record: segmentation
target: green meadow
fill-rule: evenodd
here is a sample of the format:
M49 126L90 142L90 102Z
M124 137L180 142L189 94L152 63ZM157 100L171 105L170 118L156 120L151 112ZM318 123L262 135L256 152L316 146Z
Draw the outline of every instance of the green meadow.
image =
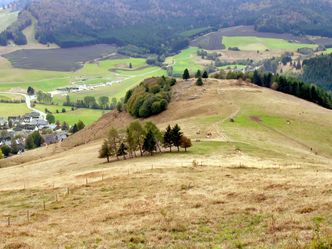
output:
M0 117L16 116L26 114L24 113L29 113L30 111L27 107L25 103L20 104L12 103L0 103Z
M267 38L258 37L252 36L238 36L230 37L227 36L223 37L222 42L225 46L227 48L233 47L237 47L241 50L248 51L255 51L260 50L258 51L267 50L285 50L294 51L300 48L315 48L318 46L313 44L309 44L293 43L283 39Z
M37 90L41 90L47 92L52 91L58 88L68 86L74 84L94 84L103 83L115 80L122 80L128 78L133 78L141 76L139 75L146 76L155 75L160 75L160 71L158 67L153 67L146 64L145 59L137 58L127 58L125 59L118 59L101 61L96 63L89 63L84 65L84 67L76 72L62 72L54 71L32 70L13 68L8 61L2 62L0 69L0 91L4 91L12 89L22 89L24 90L31 86ZM130 63L132 64L132 68L128 68Z
M173 73L176 75L182 75L183 72L186 68L192 71L190 72L192 73L196 72L199 69L203 70L203 66L197 62L201 59L197 56L197 52L198 48L194 47L189 47L189 48L182 50L181 53L171 57L166 58L166 63L170 65L173 65Z
M98 120L105 112L105 111L100 110L82 109L78 109L73 111L69 111L65 113L54 114L56 120L61 122L66 122L70 125L72 125L76 123L81 120L82 121L83 121L85 125L89 125Z

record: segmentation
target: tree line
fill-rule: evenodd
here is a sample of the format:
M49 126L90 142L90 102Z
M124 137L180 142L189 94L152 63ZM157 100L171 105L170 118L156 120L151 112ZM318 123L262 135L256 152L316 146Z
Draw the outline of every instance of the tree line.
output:
M80 99L76 100L76 102L71 101L70 97L68 94L66 97L65 103L64 101L63 106L70 106L76 108L99 109L97 110L112 110L116 109L121 112L122 110L123 112L123 99L121 99L118 102L116 98L112 98L111 102L108 96L101 96L97 99L93 96L85 96L81 101Z
M108 137L102 145L99 151L99 158L106 158L108 163L113 156L118 160L122 157L125 161L128 155L131 158L137 157L137 154L141 156L148 154L152 156L155 152L163 152L162 147L167 148L171 153L173 147L176 147L179 152L181 146L185 151L192 146L191 140L185 136L183 134L180 127L176 124L174 127L168 126L165 131L160 131L158 127L152 122L147 122L143 125L138 121L134 121L126 128L125 133L114 128L109 131Z

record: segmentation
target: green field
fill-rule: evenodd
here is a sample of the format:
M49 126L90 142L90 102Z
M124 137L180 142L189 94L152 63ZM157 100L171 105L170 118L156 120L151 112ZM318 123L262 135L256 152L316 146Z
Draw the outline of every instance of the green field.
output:
M17 20L18 12L10 12L2 10L0 12L0 32L4 31L7 27Z
M246 68L246 65L234 64L236 65L227 65L219 67L217 68L220 69L226 70L229 69L242 69Z
M183 71L187 68L188 69L193 73L197 71L198 69L202 70L203 69L203 65L199 64L198 61L201 58L197 56L197 52L198 48L194 47L191 47L181 51L182 52L172 57L168 57L166 60L166 64L173 65L173 74L176 75L182 75Z
M16 116L31 112L27 107L25 103L19 104L14 104L8 103L10 104L4 103L0 103L0 117Z
M332 48L327 48L326 50L321 53L325 54L332 54Z
M92 90L70 94L71 101L75 101L78 99L82 99L86 96L93 96L97 98L100 96L107 96L111 99L115 96L118 100L125 96L126 92L138 84L146 78L154 76L161 76L166 74L165 70L160 68L147 65L144 58L124 58L120 59L105 60L94 63L85 64L83 68L76 72L62 72L35 70L20 69L12 68L8 61L3 61L0 70L0 91L7 91L11 89L20 89L24 90L31 86L37 90L41 90L47 92L55 90L60 87L69 86L73 84L84 84L91 85L115 81L120 81L119 83L115 83L111 86L105 86L96 88ZM56 119L73 124L80 120L87 124L90 124L98 119L102 115L102 110L92 110L80 109L73 112L56 114ZM51 112L55 113L57 109L60 113L63 106L52 106L38 105L36 108L44 112L46 106ZM54 99L55 103L62 105L66 97L58 95ZM6 94L1 97L8 100L9 96ZM4 112L0 112L0 116L6 116ZM133 68L128 68L131 62ZM22 112L18 110L18 115ZM15 115L15 111L14 113L9 115ZM67 107L67 110L72 109Z
M133 79L137 77L139 81L141 75L145 77L156 75L156 76L164 74L164 71L157 67L148 66L145 62L145 59L131 58L124 59L117 59L101 61L97 63L86 64L82 69L76 72L58 72L54 71L32 70L13 68L8 61L2 61L0 69L0 91L8 90L18 88L25 90L29 86L33 86L36 90L51 91L57 88L67 86L74 84L92 84L103 83L115 80L122 80L128 78ZM133 68L129 70L129 63L132 63ZM112 92L111 87L108 87L106 94L109 90ZM135 82L130 85L132 86L139 82Z
M20 95L12 94L6 94L8 93L4 94L0 93L0 100L7 100L5 101L14 100L24 100L24 97Z
M318 45L311 44L307 44L293 43L286 40L280 39L270 38L266 38L251 36L236 36L232 37L224 36L222 42L226 48L234 47L238 47L240 50L251 51L255 51L260 50L258 51L269 50L285 50L294 51L300 48L316 48L317 46Z
M71 107L64 106L60 105L49 105L39 104L35 106L35 108L43 112L45 112L45 108L47 108L55 117L57 122L58 121L62 122L66 122L71 125L76 124L79 120L83 121L86 125L88 125L94 122L100 118L105 111L101 110L83 109L77 109L73 111L72 112ZM63 113L62 112L63 107L66 111L67 112ZM59 113L55 112L58 110Z
M76 123L80 120L84 122L85 125L89 125L98 120L105 112L101 110L82 109L78 109L74 111L69 111L65 113L55 114L54 115L57 121L63 122L67 122L70 126Z

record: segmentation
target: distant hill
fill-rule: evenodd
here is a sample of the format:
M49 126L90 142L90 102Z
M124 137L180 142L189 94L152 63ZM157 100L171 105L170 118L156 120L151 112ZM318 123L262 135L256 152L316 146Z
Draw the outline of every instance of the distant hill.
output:
M286 32L297 34L305 34L327 36L332 36L332 5L331 1L325 0L316 1L312 0L291 1L281 0L274 1L262 0L187 0L180 1L174 0L167 1L159 0L66 0L51 1L46 0L31 0L25 12L19 16L18 26L11 32L7 32L7 37L2 34L2 39L11 39L11 33L20 36L20 31L29 23L28 19L30 14L37 19L38 23L35 37L42 43L55 43L63 47L69 47L102 43L115 43L119 45L125 45L130 44L147 49L152 53L161 54L166 54L177 51L188 44L188 39L198 34L222 27L227 27L237 25L254 25L256 30L281 33ZM19 42L24 42L24 38L20 37Z

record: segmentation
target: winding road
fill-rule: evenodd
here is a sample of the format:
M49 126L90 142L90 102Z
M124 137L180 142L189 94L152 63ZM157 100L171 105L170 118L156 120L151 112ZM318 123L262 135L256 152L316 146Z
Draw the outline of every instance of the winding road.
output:
M9 92L0 92L0 94L7 94L23 96L25 99L25 101L27 108L34 112L38 112L45 121L46 119L46 113L43 112L39 110L32 107L31 102L31 101L35 99L35 97L34 96L30 96L26 94L21 93Z

